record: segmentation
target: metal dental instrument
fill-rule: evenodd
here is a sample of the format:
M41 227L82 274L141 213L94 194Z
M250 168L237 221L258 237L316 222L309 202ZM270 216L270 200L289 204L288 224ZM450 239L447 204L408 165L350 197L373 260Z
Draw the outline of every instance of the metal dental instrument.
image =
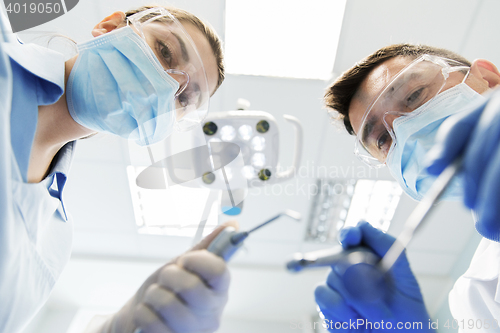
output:
M403 230L394 243L389 249L385 256L381 259L371 251L364 247L357 247L345 250L340 245L331 249L316 251L303 254L299 253L295 254L292 260L287 263L287 269L292 272L297 272L307 268L330 266L342 263L343 265L363 263L375 266L384 274L390 270L390 269L409 243L418 227L422 225L429 212L430 212L453 178L459 171L461 164L461 158L458 158L447 167L436 179L424 198L417 206L406 221Z
M207 249L208 251L213 253L221 257L227 262L238 249L242 246L243 242L249 235L251 233L263 227L282 216L287 216L297 221L301 221L301 214L292 210L287 210L281 213L262 223L248 231L237 232L234 227L228 227L221 231L217 236L210 244Z
M309 268L331 266L340 263L341 261L352 265L363 262L364 263L369 263L375 265L379 262L380 258L367 248L363 247L357 247L345 250L339 245L330 249L309 252L304 254L296 253L291 261L289 261L286 266L290 272L298 272L304 269Z

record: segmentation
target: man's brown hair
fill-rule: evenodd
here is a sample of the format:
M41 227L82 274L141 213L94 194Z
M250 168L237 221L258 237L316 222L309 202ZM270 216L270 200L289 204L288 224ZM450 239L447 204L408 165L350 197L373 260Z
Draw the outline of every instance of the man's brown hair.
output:
M427 54L439 56L457 61L467 66L471 66L470 62L462 56L448 50L425 45L403 44L394 44L380 49L363 59L341 75L334 83L327 87L324 97L324 101L325 105L334 119L342 121L349 134L354 135L354 131L349 118L349 109L351 101L361 84L375 67L392 58L400 56L407 57L411 59L415 59L424 54Z

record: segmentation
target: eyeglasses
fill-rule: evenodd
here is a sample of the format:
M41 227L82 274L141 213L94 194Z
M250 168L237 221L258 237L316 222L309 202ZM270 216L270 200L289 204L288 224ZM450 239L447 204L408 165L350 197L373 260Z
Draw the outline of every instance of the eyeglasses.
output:
M425 109L426 105L440 93L446 85L447 80L456 76L461 78L463 83L468 75L470 68L457 61L436 56L425 54L413 61L402 70L385 86L366 110L357 134L357 138L355 142L355 155L368 165L376 168L383 166L390 150L398 141L393 129L393 121L398 118L406 116L415 110L419 112Z
M206 73L202 60L192 39L179 21L164 8L158 7L139 12L128 17L128 23L147 43L166 72L179 83L179 88L175 96L176 129L180 131L189 130L198 125L204 120L208 112L209 100L210 95Z

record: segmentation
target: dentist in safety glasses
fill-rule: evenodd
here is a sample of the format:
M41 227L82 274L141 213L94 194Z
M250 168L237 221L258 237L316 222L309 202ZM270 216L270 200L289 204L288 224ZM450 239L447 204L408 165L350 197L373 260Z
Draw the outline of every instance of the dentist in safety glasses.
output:
M477 213L475 228L483 238L467 272L459 278L449 296L451 313L457 321L467 323L458 330L476 332L481 330L500 332L500 290L499 286L500 258L500 163L499 153L500 131L500 93L490 90L500 84L500 73L491 62L480 59L471 63L459 55L443 49L421 45L395 44L378 50L342 74L326 91L325 102L335 118L341 121L349 133L356 136L354 153L364 162L373 167L387 166L393 176L408 195L417 200L422 199L439 173L458 156L463 156L462 170L449 186L442 199L460 199ZM356 332L384 332L393 329L404 329L417 332L434 332L418 285L404 253L389 272L393 287L385 298L372 302L356 299L345 290L337 269L333 268L325 284L316 289L316 300L332 331L349 331L343 323L357 322ZM365 222L356 227L340 230L340 241L344 247L367 246L382 258L395 239ZM410 329L404 323L413 323ZM478 325L467 325L472 321Z
M19 333L46 301L54 285L71 255L72 222L64 206L63 192L76 140L100 132L107 132L146 146L164 139L175 130L183 131L199 125L206 115L210 96L217 90L224 78L221 42L214 31L197 17L180 9L146 6L127 12L115 12L94 27L92 40L78 45L78 55L66 61L61 54L33 44L20 44L12 33L2 4L0 10L0 173L2 179L0 183L0 332ZM221 229L219 228L191 250L162 267L149 277L131 299L118 312L101 323L93 322L88 332L131 333L140 328L144 332L213 332L217 329L222 310L227 300L229 273L222 259L204 250Z

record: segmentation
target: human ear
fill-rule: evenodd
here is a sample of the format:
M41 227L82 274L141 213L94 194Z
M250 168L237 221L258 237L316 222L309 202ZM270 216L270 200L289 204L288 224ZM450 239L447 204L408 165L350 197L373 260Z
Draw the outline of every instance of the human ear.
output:
M482 59L475 59L471 66L471 74L483 81L487 84L489 88L493 88L500 84L500 73L495 65L489 61Z
M105 18L93 28L92 33L93 37L97 37L114 30L115 29L124 26L125 24L124 22L126 17L125 13L121 12L122 11L117 11L110 15Z

